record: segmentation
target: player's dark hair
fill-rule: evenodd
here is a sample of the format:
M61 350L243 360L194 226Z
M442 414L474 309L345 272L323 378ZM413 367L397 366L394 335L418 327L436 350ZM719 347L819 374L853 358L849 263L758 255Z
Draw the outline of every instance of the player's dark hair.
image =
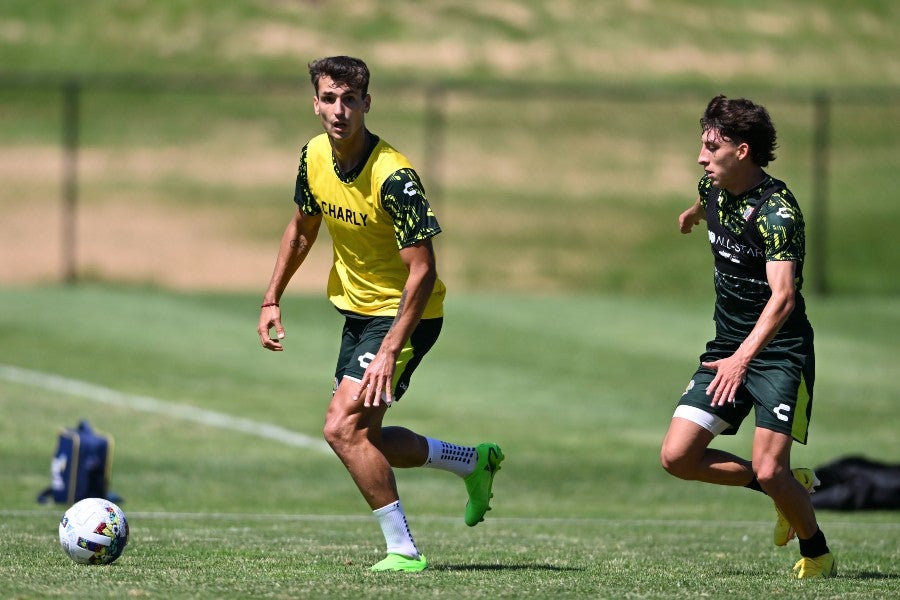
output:
M710 101L700 121L702 131L715 130L720 135L736 144L747 143L754 163L761 167L767 166L770 161L775 160L776 138L776 131L768 112L764 107L744 98L730 99L723 95L718 95Z
M335 83L345 85L360 92L362 96L367 96L370 76L369 70L365 62L359 59L347 56L334 56L317 59L308 64L312 84L318 95L318 81L323 76L329 76Z

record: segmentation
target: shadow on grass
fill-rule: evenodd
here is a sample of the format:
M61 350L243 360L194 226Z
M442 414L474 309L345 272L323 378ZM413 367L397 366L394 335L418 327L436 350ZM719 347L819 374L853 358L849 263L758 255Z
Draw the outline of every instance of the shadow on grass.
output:
M877 580L895 580L900 579L900 574L894 573L889 573L865 571L846 571L838 570L836 578L841 579Z
M549 565L533 564L465 564L451 565L439 565L433 566L429 565L429 570L442 571L525 571L529 570L542 571L562 572L571 571L582 571L582 568L566 567L561 567Z

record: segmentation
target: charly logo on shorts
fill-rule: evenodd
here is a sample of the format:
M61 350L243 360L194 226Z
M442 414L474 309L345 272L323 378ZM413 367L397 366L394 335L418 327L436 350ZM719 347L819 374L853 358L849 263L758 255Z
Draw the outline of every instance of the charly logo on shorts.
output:
M685 392L681 396L685 395L695 387L695 381L692 379L687 386Z
M791 408L788 404L781 403L781 404L772 411L778 419L785 422L789 422L790 419L788 414L783 413L790 413Z

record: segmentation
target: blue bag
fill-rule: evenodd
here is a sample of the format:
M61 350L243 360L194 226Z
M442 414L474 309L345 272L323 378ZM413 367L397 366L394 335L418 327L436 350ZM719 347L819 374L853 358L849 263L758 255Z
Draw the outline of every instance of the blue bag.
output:
M86 420L82 420L76 428L62 430L59 435L57 450L51 462L51 485L37 496L37 502L45 503L52 499L56 503L70 505L84 498L104 498L114 502L122 500L117 495L109 492L112 463L113 441L111 436L93 431Z

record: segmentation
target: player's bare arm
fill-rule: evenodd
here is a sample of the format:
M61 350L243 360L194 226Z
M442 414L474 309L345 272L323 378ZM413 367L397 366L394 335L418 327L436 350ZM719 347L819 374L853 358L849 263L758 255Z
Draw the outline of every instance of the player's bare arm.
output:
M397 357L418 324L433 290L437 277L436 264L431 240L425 240L400 250L401 258L409 270L409 276L404 287L395 320L384 339L376 356L366 369L356 401L362 394L364 406L379 406L383 393L387 404L392 404L392 383Z
M771 261L766 264L767 279L771 290L771 295L754 327L735 353L726 359L702 364L706 367L716 369L716 375L708 388L707 393L712 395L712 405L721 405L727 402L733 402L738 388L742 383L750 361L773 339L793 310L795 302L795 288L794 283L795 261Z
M704 220L704 211L701 204L701 200L698 198L694 204L680 215L678 220L681 233L686 234L691 232L693 226L698 225L703 218Z
M263 347L273 351L283 351L281 340L286 336L280 317L279 301L289 281L305 259L316 239L322 219L321 215L306 215L298 209L293 218L289 221L281 240L277 259L269 285L263 299L258 326L258 332ZM270 332L274 327L277 338L272 339Z

